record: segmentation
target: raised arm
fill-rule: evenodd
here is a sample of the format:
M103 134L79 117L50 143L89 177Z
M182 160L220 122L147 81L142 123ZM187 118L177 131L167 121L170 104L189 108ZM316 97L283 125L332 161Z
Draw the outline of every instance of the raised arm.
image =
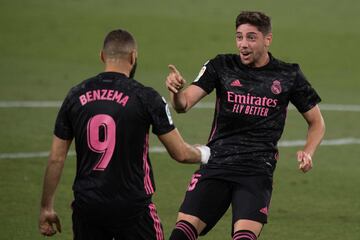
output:
M165 147L172 158L179 162L184 163L197 163L201 162L206 164L210 156L210 150L207 146L201 145L196 145L192 146L185 142L176 128L175 129L165 134L157 136Z
M181 113L187 112L190 109L200 100L207 94L203 89L197 86L193 85L188 86L184 91L183 88L186 83L186 81L179 72L174 65L169 65L170 72L167 77L166 81L166 85L170 93L170 97L171 103L176 112Z
M308 129L306 143L303 149L297 152L297 158L299 162L299 169L303 171L304 173L308 171L312 168L313 163L312 162L312 158L318 146L321 142L325 133L325 123L319 108L317 105L310 110L302 114L304 118L308 124Z
M55 136L54 135L51 150L46 170L44 179L39 220L39 229L40 233L46 236L53 236L56 232L55 228L52 224L56 224L57 231L61 232L61 226L60 221L54 209L54 197L57 186L60 180L64 164L71 142L71 140L63 140Z

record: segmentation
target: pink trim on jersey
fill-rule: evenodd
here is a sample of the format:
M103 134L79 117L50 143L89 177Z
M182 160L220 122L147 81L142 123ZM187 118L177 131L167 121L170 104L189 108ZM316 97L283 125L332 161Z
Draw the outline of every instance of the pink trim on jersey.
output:
M160 220L157 214L155 205L152 202L150 205L149 203L150 214L153 220L154 224L154 228L156 232L156 239L159 240L164 240L164 236L160 221Z
M149 141L149 136L150 135L146 134L144 146L143 159L143 169L145 174L144 177L144 185L145 191L147 194L151 194L154 193L154 188L153 188L150 176L150 167L148 161L149 161L148 159Z
M178 222L175 227L175 228L180 230L185 233L185 234L189 240L196 240L196 235L191 228L184 223L180 222Z
M216 131L217 127L217 119L219 112L220 103L220 99L218 98L217 97L216 104L216 109L215 107L216 115L214 121L215 121L214 126L211 132L211 134L208 141L209 142L211 141Z

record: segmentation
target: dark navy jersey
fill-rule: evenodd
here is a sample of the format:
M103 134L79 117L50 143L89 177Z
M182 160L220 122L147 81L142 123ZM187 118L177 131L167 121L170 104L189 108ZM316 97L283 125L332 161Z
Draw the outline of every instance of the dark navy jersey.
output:
M278 151L277 144L283 132L289 101L302 113L305 113L322 100L308 82L297 64L288 64L274 58L270 55L270 60L268 64L259 68L252 68L242 64L239 55L228 54L226 55L219 55L205 64L192 84L198 86L209 94L216 88L216 103L213 123L208 145L211 149L211 156L208 163L205 167L216 167L234 169L245 174L267 174L272 175L275 168Z
M71 89L64 101L57 117L54 133L57 137L67 140L75 138L75 142L77 162L76 175L73 186L75 198L75 206L81 209L104 213L109 212L120 215L124 217L134 215L136 211L147 204L155 189L151 164L149 158L149 130L151 125L153 134L161 135L169 132L175 128L172 122L168 106L165 101L154 89L144 86L135 80L127 78L123 73L105 72L83 82Z

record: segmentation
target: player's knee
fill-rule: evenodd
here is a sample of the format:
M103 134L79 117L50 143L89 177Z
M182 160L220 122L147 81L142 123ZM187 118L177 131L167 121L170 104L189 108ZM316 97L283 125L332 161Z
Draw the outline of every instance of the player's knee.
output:
M198 236L198 234L196 228L190 223L184 220L181 220L177 222L175 228L174 228L170 237L169 240L196 240Z
M257 237L255 233L249 230L240 230L236 232L235 232L233 236L233 240L257 240Z

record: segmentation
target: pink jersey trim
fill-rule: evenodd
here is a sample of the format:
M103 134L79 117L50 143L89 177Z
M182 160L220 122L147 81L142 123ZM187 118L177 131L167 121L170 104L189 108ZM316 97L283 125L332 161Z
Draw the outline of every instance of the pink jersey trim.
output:
M220 99L218 98L217 97L215 111L216 111L216 115L214 121L215 122L208 141L209 142L211 141L216 131L217 127L217 120L219 112L220 103Z
M150 169L148 156L149 146L149 136L150 135L146 134L144 146L143 159L143 169L145 174L144 175L144 185L145 191L147 194L151 194L154 193L154 188L153 188L150 176Z
M150 205L149 203L150 214L153 220L154 224L154 228L156 232L156 239L159 240L164 240L164 236L160 221L159 217L158 217L155 205L152 202Z

